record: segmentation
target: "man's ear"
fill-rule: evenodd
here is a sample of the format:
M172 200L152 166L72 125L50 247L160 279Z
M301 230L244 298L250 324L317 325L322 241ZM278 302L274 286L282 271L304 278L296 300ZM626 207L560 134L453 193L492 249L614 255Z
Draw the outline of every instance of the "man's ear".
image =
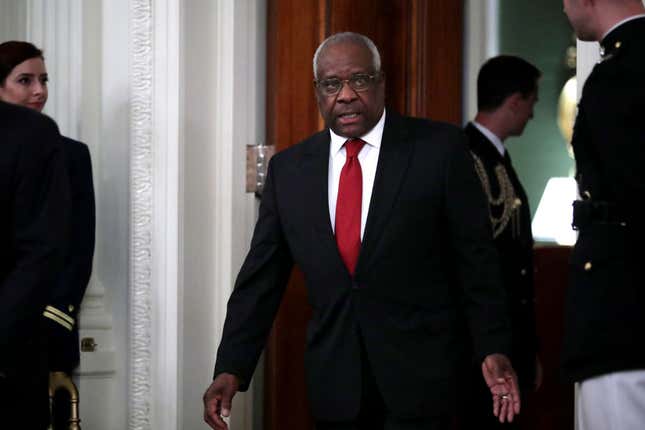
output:
M503 105L512 111L515 112L520 106L521 101L524 99L523 95L519 92L515 92L510 95L504 100Z

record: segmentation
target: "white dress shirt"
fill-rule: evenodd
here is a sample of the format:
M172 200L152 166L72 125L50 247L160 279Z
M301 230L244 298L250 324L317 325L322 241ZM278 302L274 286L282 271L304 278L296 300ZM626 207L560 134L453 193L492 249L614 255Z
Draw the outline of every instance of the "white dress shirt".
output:
M487 128L481 124L473 120L472 123L481 133L485 135L488 139L495 147L502 157L504 155L506 150L500 138Z
M374 127L366 134L360 137L366 143L357 156L361 166L362 176L361 233L361 241L363 236L369 209L371 197L378 161L385 120L385 109L380 119ZM346 161L346 153L344 145L348 138L337 135L330 129L331 140L330 143L330 152L328 182L329 212L332 229L335 233L335 217L336 207L340 177L342 169Z

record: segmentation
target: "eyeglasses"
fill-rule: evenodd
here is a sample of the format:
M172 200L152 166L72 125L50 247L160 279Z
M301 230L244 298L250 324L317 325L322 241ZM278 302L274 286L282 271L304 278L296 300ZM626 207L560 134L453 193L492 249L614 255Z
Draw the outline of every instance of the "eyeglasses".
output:
M326 96L332 96L338 94L341 90L344 84L347 83L351 89L357 92L366 91L371 88L374 83L379 76L379 74L377 73L372 75L364 74L357 74L353 75L348 79L344 80L336 78L325 79L318 81L314 81L314 86Z

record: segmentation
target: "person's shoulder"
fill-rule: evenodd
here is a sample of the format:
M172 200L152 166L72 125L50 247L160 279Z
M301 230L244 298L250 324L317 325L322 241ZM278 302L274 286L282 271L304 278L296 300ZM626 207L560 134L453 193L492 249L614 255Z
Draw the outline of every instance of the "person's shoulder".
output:
M69 146L70 147L80 150L86 149L88 148L86 144L82 142L63 135L61 135L61 140L64 144Z
M58 133L58 129L54 121L50 118L34 110L21 106L0 102L0 122L2 130L15 130L27 132L32 131L53 131Z
M436 121L431 119L406 116L401 116L396 120L403 131L412 140L424 143L423 147L429 150L439 150L443 148L450 150L454 146L465 146L467 141L465 134L462 128L456 125L441 121Z
M438 121L428 118L424 118L408 116L398 116L393 119L394 123L399 122L402 127L417 134L426 135L432 135L439 136L446 135L450 137L454 137L456 136L463 137L463 129L456 125L442 121Z
M284 160L289 160L285 162L290 162L301 158L306 155L324 152L327 147L326 145L329 145L330 137L328 130L322 130L297 143L286 148L278 152L272 158L273 163L280 163Z
M61 144L60 136L56 123L50 118L33 110L18 106L0 102L0 141L7 145L20 145L20 152L48 152L54 148L59 149Z
M61 135L61 142L66 153L72 157L83 158L89 158L89 150L88 146L84 143L80 141Z

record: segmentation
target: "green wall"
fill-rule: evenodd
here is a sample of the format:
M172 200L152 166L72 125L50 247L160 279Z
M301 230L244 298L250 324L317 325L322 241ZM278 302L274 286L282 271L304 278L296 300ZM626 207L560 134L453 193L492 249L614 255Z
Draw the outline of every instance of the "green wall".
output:
M515 167L528 194L532 215L534 214L547 181L551 176L573 176L574 163L567 153L565 143L557 125L557 108L558 98L563 85L574 72L567 69L564 64L566 48L572 44L572 31L562 10L562 0L500 0L499 33L499 53L521 56L536 65L543 73L540 83L539 100L535 107L533 120L529 122L522 136L508 139L506 143Z

